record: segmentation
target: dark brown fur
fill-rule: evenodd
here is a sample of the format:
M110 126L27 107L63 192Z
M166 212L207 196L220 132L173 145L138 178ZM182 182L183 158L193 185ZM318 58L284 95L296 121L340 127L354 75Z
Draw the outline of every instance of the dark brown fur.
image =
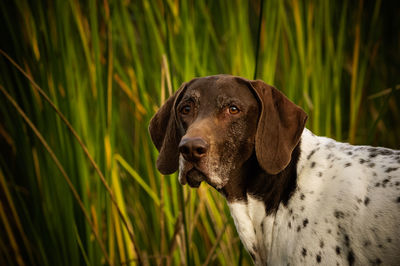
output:
M296 165L300 154L299 141L307 116L300 108L291 102L279 91L261 81L252 81L237 77L225 75L218 75L209 77L199 78L182 85L180 89L163 105L151 121L149 129L152 139L160 153L157 166L161 173L169 174L177 170L180 151L185 159L185 165L188 170L184 173L189 185L197 187L202 180L206 181L225 195L228 201L239 199L245 199L247 194L253 195L265 201L268 214L277 209L280 203L286 204L296 186ZM216 183L210 179L210 173L219 173L221 181ZM240 114L231 114L227 109L231 106L237 106L240 110Z
M276 175L272 175L265 172L259 165L254 155L246 164L243 175L238 175L231 179L228 183L220 192L225 196L228 201L232 202L236 200L247 200L247 193L263 201L266 207L266 213L269 214L276 212L281 202L286 206L292 194L296 188L297 178L297 164L300 154L300 142L292 153L291 161L285 169Z

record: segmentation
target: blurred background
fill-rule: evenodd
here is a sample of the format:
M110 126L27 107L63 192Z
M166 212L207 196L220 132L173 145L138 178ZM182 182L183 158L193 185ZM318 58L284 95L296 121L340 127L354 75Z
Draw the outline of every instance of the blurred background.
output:
M293 101L304 108L309 115L307 127L317 134L356 144L366 144L400 148L400 5L398 1L320 1L236 0L202 1L165 0L143 1L79 0L53 1L5 0L0 2L1 47L0 68L0 265L251 265L251 260L242 247L223 197L203 183L198 190L180 186L175 175L163 176L156 171L155 162L158 154L151 142L147 129L150 118L160 106L182 83L194 77L224 73L260 79L279 88Z

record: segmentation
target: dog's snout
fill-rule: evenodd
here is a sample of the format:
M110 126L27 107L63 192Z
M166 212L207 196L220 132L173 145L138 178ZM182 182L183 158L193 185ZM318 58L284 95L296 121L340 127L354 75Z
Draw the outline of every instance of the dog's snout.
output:
M195 162L201 158L206 155L208 149L208 145L206 141L202 138L182 138L179 145L179 151L187 161Z

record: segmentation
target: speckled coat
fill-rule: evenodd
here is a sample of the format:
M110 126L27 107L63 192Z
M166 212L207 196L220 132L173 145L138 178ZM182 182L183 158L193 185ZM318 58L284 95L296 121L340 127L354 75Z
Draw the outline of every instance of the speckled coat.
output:
M377 148L340 143L328 138L315 136L305 128L306 113L275 88L259 80L250 80L228 75L216 75L207 77L196 78L182 85L161 107L150 122L149 130L153 142L160 152L157 161L157 167L162 174L171 174L179 169L179 182L183 185L188 184L192 187L198 187L203 180L225 196L240 237L256 265L400 265L400 152L384 148Z
M276 212L266 215L266 203L255 195L247 194L247 199L228 202L238 233L244 245L253 258L256 265L400 265L400 152L390 149L365 146L353 146L346 143L340 143L328 138L316 136L304 128L300 144L300 157L297 164L297 186L286 206L281 203Z

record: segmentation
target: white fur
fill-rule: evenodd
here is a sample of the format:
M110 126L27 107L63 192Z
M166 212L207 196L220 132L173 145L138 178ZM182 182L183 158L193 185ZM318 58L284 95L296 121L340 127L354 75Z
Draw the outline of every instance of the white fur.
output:
M248 194L247 201L228 202L229 207L239 235L246 249L253 254L255 265L348 265L352 263L359 265L400 265L400 205L398 201L400 196L400 173L399 152L383 148L379 151L392 155L379 154L371 157L370 146L353 146L344 143L340 143L328 138L315 136L305 128L301 140L301 153L297 167L298 172L297 187L287 206L281 205L275 214L266 216L264 202Z
M186 178L186 174L185 165L186 163L182 155L180 153L179 160L179 170L178 179L181 185L185 185L187 182Z

